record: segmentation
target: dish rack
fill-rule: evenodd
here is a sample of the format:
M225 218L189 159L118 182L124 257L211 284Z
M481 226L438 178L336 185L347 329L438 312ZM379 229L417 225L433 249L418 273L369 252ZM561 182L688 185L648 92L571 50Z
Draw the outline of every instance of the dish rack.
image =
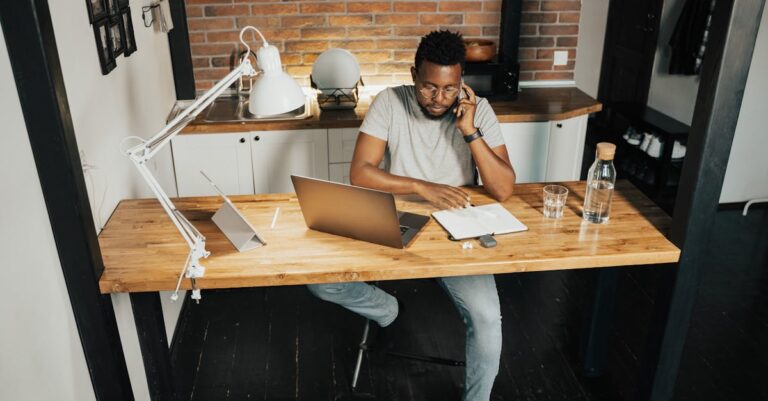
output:
M317 95L317 102L320 109L327 110L355 109L359 100L359 92L358 87L364 84L361 77L353 88L318 88L311 75L310 78L311 87L319 91Z

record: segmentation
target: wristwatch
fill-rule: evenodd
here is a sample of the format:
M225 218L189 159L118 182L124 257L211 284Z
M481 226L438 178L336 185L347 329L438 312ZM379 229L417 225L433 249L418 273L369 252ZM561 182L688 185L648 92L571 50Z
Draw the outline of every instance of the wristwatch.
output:
M483 136L482 132L478 129L472 134L467 136L465 136L463 137L466 143L469 143Z

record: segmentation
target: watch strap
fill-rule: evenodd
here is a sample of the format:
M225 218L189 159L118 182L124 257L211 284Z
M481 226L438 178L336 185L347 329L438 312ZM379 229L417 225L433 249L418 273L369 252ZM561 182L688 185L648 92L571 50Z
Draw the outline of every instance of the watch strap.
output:
M483 136L482 132L478 129L472 134L467 136L464 136L464 139L466 143L470 143L475 140Z

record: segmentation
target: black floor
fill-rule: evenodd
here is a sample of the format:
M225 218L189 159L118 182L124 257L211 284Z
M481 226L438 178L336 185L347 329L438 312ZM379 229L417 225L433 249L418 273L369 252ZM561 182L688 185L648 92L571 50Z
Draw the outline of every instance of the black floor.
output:
M330 400L347 391L363 323L362 319L334 305L315 299L303 286L205 292L201 305L191 305L182 312L173 357L184 400ZM611 327L606 372L599 378L587 379L581 375L579 361L580 336L593 293L596 270L501 275L496 277L502 302L504 344L501 368L494 389L493 400L632 400L647 339L646 331L652 316L655 289L665 267L622 268L618 279L614 321ZM706 265L676 387L676 400L768 400L768 236L768 209L753 209L746 218L736 210L719 211L712 238L710 263ZM438 285L429 279L380 283L382 287L404 299L409 307L395 346L399 349L453 358L463 357L463 329L457 313ZM460 400L463 369L373 355L363 362L362 390L377 395L379 400Z

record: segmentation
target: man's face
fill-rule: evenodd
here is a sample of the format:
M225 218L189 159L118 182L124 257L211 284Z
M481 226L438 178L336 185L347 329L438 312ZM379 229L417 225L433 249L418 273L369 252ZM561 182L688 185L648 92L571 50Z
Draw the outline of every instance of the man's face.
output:
M418 69L412 66L411 71L415 86L417 101L424 111L433 117L442 117L446 112L450 111L456 100L461 89L461 76L462 70L460 64L449 65L447 66L434 63L424 60Z

